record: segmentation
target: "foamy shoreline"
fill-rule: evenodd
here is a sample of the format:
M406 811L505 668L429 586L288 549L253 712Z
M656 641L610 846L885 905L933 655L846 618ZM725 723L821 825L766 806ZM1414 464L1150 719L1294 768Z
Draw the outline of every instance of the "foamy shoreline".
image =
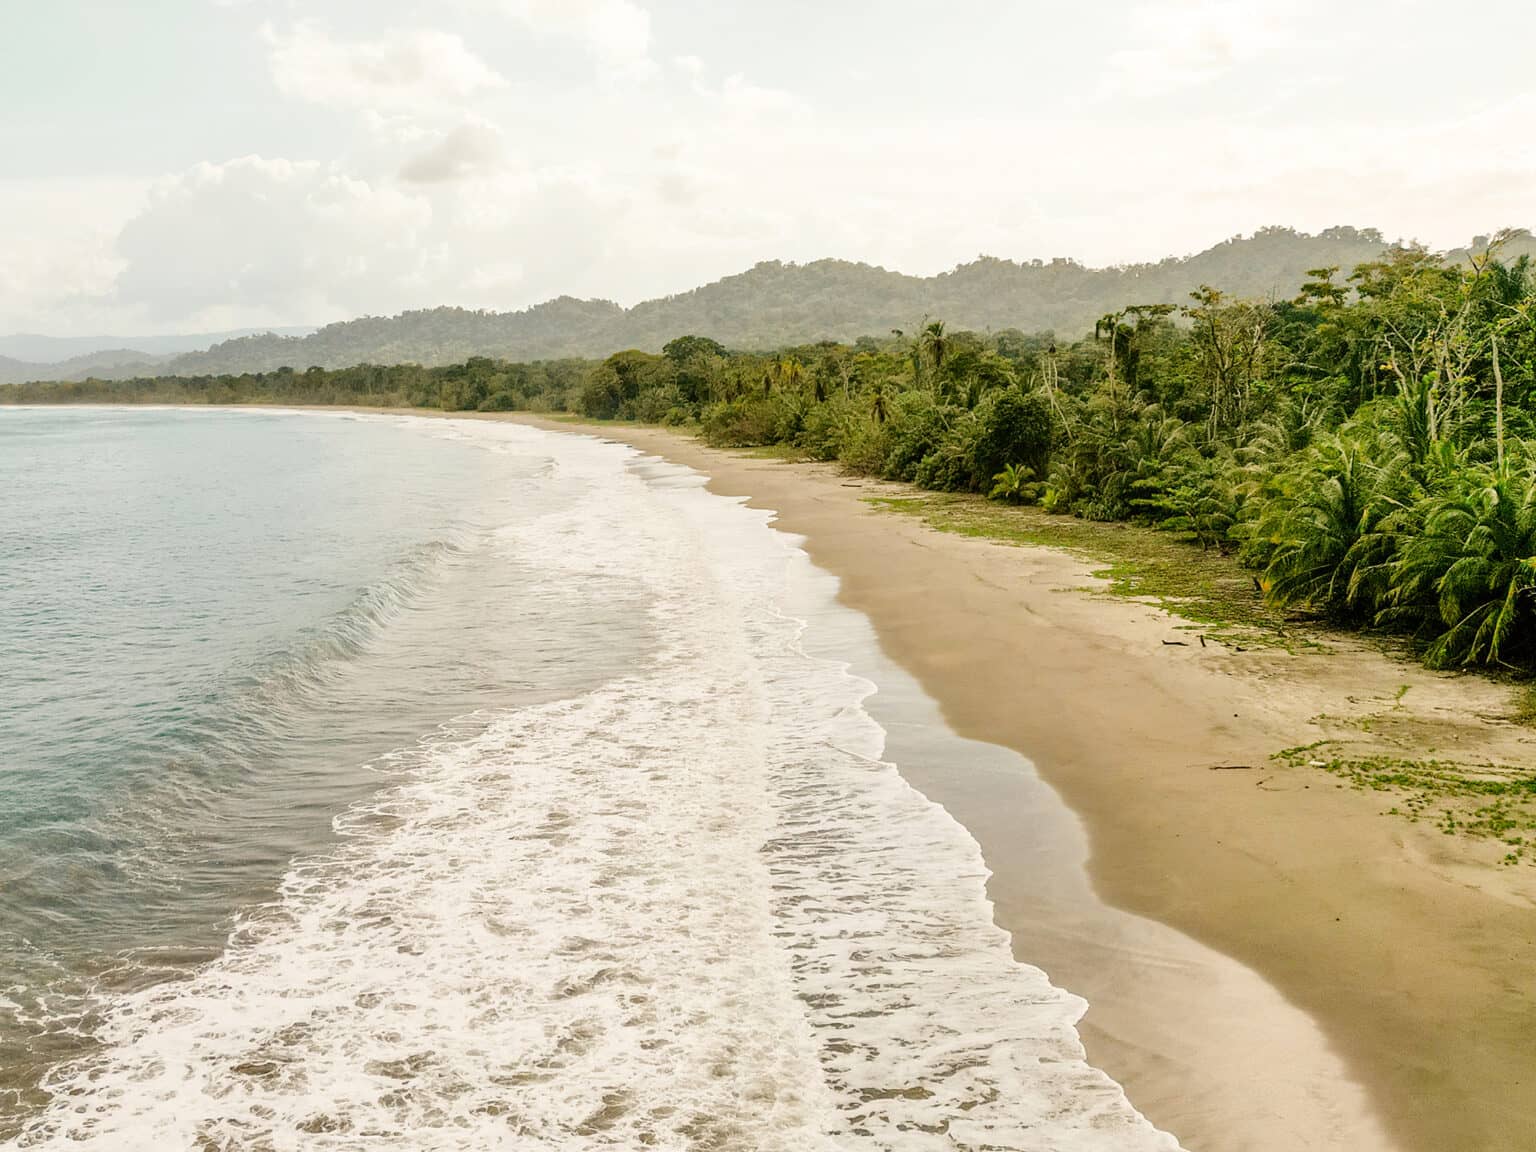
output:
M1062 553L952 536L876 511L864 500L887 486L842 477L830 466L788 464L717 451L669 430L616 425L584 426L511 415L549 428L613 438L707 473L711 489L777 512L777 527L804 537L811 559L841 579L840 599L868 615L886 652L921 684L960 734L1025 751L1083 821L1092 844L1092 882L1104 901L1184 932L1263 975L1260 984L1224 979L1219 964L1140 952L1143 943L1104 921L1049 917L1024 881L1040 863L1020 837L1005 779L915 781L967 825L986 853L999 923L1014 933L1016 952L1092 1003L1082 1029L1092 1060L1126 1086L1136 1105L1195 1150L1522 1150L1536 1114L1528 1089L1536 1073L1529 1021L1536 1010L1536 887L1524 873L1487 867L1464 843L1383 816L1379 797L1345 790L1303 768L1259 774L1208 771L1212 763L1267 763L1272 752L1318 738L1318 724L1400 703L1409 683L1419 707L1405 717L1448 740L1506 741L1530 759L1530 735L1479 717L1507 707L1505 691L1483 681L1436 676L1352 644L1317 657L1162 646L1176 622L1146 606L1065 592L1095 583L1089 563Z
M884 756L886 735L863 706L875 687L849 661L872 662L876 645L864 617L835 603L836 583L759 512L702 490L702 476L613 445L502 424L412 423L411 429L537 464L484 490L527 502L480 523L476 554L525 575L519 593L558 612L622 591L639 620L599 620L580 642L576 617L559 643L503 615L508 637L528 636L531 660L555 653L579 668L616 633L645 625L654 641L599 679L542 701L510 694L388 753L389 780L335 817L335 848L292 859L272 901L242 913L223 953L169 980L100 996L94 1049L50 1071L48 1104L25 1119L17 1147L125 1148L373 1143L410 1148L657 1146L788 1152L858 1148L1053 1148L1068 1152L1172 1152L1180 1146L1130 1105L1120 1085L1088 1063L1076 1028L1086 1004L1014 955L993 914L979 845L946 810L920 794ZM946 770L970 759L928 703L927 731Z
M714 451L671 431L615 425L589 427L501 413L489 416L622 441L708 475L710 489L776 512L776 526L799 536L813 561L841 580L840 600L862 611L879 635L871 667L852 669L882 684L868 708L891 732L890 753L909 780L966 825L986 855L997 922L1013 934L1014 953L1092 1003L1081 1028L1091 1061L1125 1086L1134 1104L1194 1152L1295 1149L1520 1152L1536 1118L1528 1087L1536 1073L1530 970L1536 969L1536 901L1525 873L1487 869L1462 843L1382 817L1378 797L1334 790L1327 778L1287 767L1260 774L1207 771L1210 763L1265 762L1272 751L1314 739L1318 724L1366 714L1383 702L1402 722L1479 748L1498 737L1529 751L1530 736L1499 728L1500 690L1484 681L1441 678L1346 644L1324 658L1162 647L1175 622L1159 611L1070 592L1093 583L1089 564L1061 553L951 536L872 510L864 498L900 487L844 478L827 466L793 465ZM916 704L902 684L917 684L943 708L943 728L999 746L969 757L962 772L941 755L925 775L923 746L937 728L909 722ZM1051 787L1040 785L1006 746L1028 752ZM1083 857L1091 843L1092 901L1085 903Z

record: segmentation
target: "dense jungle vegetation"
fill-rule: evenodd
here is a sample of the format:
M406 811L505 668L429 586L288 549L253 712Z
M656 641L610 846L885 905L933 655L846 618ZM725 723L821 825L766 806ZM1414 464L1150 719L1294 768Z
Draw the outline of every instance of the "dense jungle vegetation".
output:
M933 322L849 343L823 341L770 353L736 352L698 335L672 339L659 354L628 350L599 361L502 362L480 357L449 367L377 366L250 375L6 387L0 401L309 402L550 411L696 427L707 441L722 446L784 445L851 470L1097 520L1127 520L1186 534L1195 546L1232 553L1254 569L1266 598L1347 627L1385 629L1411 637L1432 665L1536 670L1536 272L1528 255L1510 257L1505 233L1479 254L1452 264L1418 247L1397 247L1350 270L1315 268L1294 299L1235 298L1203 286L1183 304L1128 304L1102 316L1090 336L1071 341L1009 329L984 335Z

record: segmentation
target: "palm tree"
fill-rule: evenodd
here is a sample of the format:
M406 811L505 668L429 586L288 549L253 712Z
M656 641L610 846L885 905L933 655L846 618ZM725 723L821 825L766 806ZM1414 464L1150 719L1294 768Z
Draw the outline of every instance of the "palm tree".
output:
M881 424L885 423L889 415L888 404L885 392L885 381L877 381L873 387L871 395L871 414L876 423Z
M925 353L934 371L934 396L941 401L948 398L949 380L945 373L945 363L949 357L949 336L945 334L945 323L939 318L925 325L912 355L915 363L920 361L919 352ZM923 385L919 375L919 386Z
M772 365L772 372L780 392L790 395L795 394L798 390L804 374L803 366L797 358L791 355L777 357Z
M920 339L920 344L932 365L936 382L940 380L949 348L949 344L944 322L936 320L930 322L923 328Z
M993 484L988 494L988 498L1016 504L1033 502L1037 498L1042 485L1036 481L1033 469L1028 466L1009 464L993 478Z
M1093 333L1094 340L1108 339L1107 377L1109 388L1114 391L1118 383L1118 374L1119 344L1124 331L1123 312L1115 312L1106 314L1095 322Z
M1329 437L1318 443L1302 464L1281 478L1282 494L1266 503L1254 529L1260 547L1269 549L1265 575L1266 594L1276 605L1308 604L1335 618L1359 616L1373 610L1372 595L1381 583L1375 577L1396 552L1393 516L1404 507L1398 496L1407 459L1400 453L1379 464L1372 451L1354 439Z
M1527 452L1523 470L1463 472L1458 491L1431 498L1425 512L1423 531L1408 542L1392 571L1391 601L1397 608L1432 605L1444 630L1433 642L1426 657L1433 666L1500 664L1510 666L1536 648L1536 482Z

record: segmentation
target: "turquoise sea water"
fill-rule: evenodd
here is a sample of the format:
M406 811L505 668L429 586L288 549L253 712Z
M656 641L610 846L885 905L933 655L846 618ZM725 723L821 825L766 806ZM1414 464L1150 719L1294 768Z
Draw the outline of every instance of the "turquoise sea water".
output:
M755 1152L972 1148L1152 1152L1175 1150L1084 1057L1075 1028L1084 1004L1014 957L985 897L985 863L973 838L882 759L886 735L863 705L875 687L807 636L839 613L834 583L761 513L703 491L698 476L613 444L493 422L250 411L0 410L0 1148L119 1152L179 1149L704 1149Z
M240 908L269 897L291 858L327 844L334 815L380 786L383 755L475 709L543 699L587 685L645 629L618 593L593 598L576 617L515 562L487 551L495 530L560 506L559 486L535 482L548 460L410 422L295 414L102 410L0 410L0 922L0 1087L13 1107L42 1064L78 1047L101 988L139 985L215 954ZM605 641L579 661L558 658L565 636L600 627Z

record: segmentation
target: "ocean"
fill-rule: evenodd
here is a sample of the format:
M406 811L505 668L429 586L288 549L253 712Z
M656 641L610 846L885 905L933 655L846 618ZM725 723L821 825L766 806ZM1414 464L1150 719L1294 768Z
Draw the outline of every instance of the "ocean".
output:
M836 587L764 513L704 491L701 476L607 442L493 421L225 410L0 409L0 1147L89 1149L892 1149L1173 1150L1112 1081L1085 1062L1075 1026L1086 1005L1013 956L985 895L986 868L974 839L889 763L859 651L835 651Z

